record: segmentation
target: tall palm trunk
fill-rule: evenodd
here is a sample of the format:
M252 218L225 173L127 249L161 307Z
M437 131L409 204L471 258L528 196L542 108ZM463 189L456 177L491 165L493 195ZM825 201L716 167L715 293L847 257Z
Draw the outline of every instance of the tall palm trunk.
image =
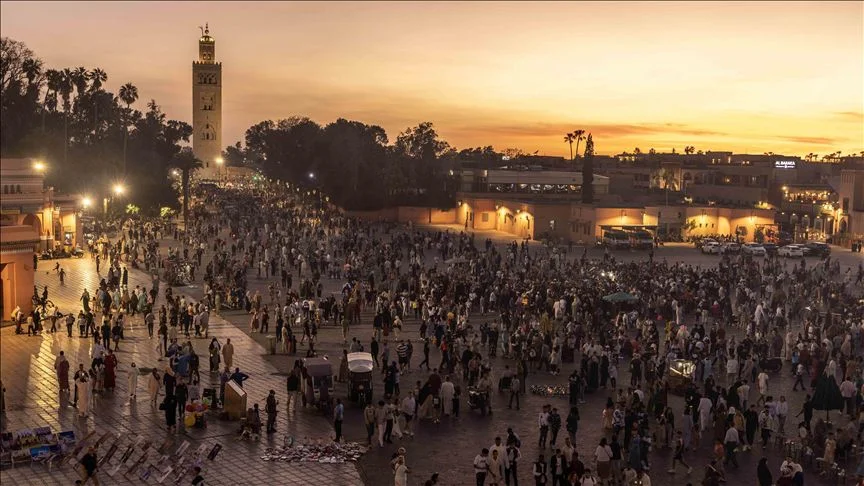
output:
M573 143L574 142L570 141L569 142L570 160L573 161ZM578 152L578 147L577 150Z
M582 137L580 137L576 139L576 153L578 156L579 150L579 145L581 138ZM572 153L571 155L571 160L572 158Z
M63 154L64 160L64 168L68 161L68 110L64 112L64 150Z

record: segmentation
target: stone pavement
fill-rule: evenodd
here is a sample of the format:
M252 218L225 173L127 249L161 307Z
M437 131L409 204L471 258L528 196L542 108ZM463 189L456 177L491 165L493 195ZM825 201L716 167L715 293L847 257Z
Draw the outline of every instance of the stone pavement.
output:
M127 382L129 363L134 360L138 367L157 366L156 340L149 340L141 316L131 319L133 327L127 329L118 353L117 389L96 398L95 412L80 420L67 395L60 394L53 366L56 355L63 349L70 363L73 374L79 362L89 364L91 339L78 338L76 328L72 338L67 338L65 331L33 337L15 335L13 326L0 329L0 375L6 388L7 411L2 417L2 431L12 431L49 425L54 431L74 430L79 439L96 430L96 438L107 432L122 437L119 457L127 443L138 437L151 440L155 448L167 438L163 413L150 405L145 376L138 378L137 399L130 403ZM249 406L256 401L262 408L269 389L276 389L280 396L280 410L276 434L257 443L236 440L239 423L223 422L212 416L207 429L192 429L177 435L168 452L173 452L185 439L190 442L189 451L195 451L201 443L210 446L219 442L224 448L213 462L204 460L203 469L207 484L221 485L248 484L320 484L353 486L363 484L355 464L277 463L261 461L260 456L269 444L282 441L285 434L294 435L299 442L303 437L325 438L333 432L323 418L301 411L285 409L284 379L270 363L263 359L264 349L225 320L212 315L209 332L223 343L230 337L235 346L235 365L252 377L245 384ZM98 283L94 264L89 259L60 260L67 272L66 285L61 287L57 275L39 270L36 279L37 285L49 285L49 297L63 312L76 311L80 308L77 301L85 285L92 293ZM3 485L27 484L70 485L79 477L68 464L49 471L44 465L24 466L2 471L0 481ZM197 353L202 356L202 387L218 387L218 376L207 374L207 349L210 339L192 339ZM99 474L103 484L143 484L133 474L130 479L122 478L120 473L111 478L103 470ZM149 285L149 277L137 271L130 271L129 286ZM98 451L104 455L110 444L110 440ZM129 463L142 455L136 450ZM182 483L189 483L190 475Z
M440 473L441 485L474 485L472 459L483 448L492 445L495 436L506 437L506 429L511 426L522 439L523 445L519 479L525 484L531 483L531 463L543 452L548 460L552 452L548 447L542 452L538 449L536 417L544 403L557 407L564 420L568 411L568 398L544 398L529 394L523 397L521 411L507 409L504 395L493 396L494 414L485 417L467 408L463 395L461 418L441 421L438 425L425 420L415 427L415 438L399 440L382 448L374 447L358 462L367 485L391 484L393 480L389 460L398 447L406 447L410 470L409 485L421 484L435 472ZM701 483L704 465L709 462L711 442L706 437L697 452L686 453L685 458L695 470L687 476L682 468L675 476L666 472L672 454L667 449L651 452L652 465L651 478L669 486L682 486ZM585 465L593 468L593 453L602 434L600 419L606 396L611 392L594 392L580 408L581 420L576 442L577 449ZM717 256L703 255L690 246L678 246L658 248L654 256L704 267L716 265ZM341 327L328 325L319 329L317 351L333 358L336 372L342 351ZM739 454L740 469L727 471L730 484L755 484L755 469L762 452L758 450ZM783 373L771 376L770 386L778 395L784 390L793 415L799 411L805 393L790 391L793 383L787 366ZM363 442L366 436L360 407L346 401L344 432L348 440ZM564 364L561 374L553 377L544 371L530 374L527 386L535 384L564 385L576 364ZM405 322L403 335L416 343L412 364L415 368L422 359L422 344L419 340L419 321L409 317ZM245 312L229 311L221 315L263 346L266 338L260 334L248 334L249 317ZM362 314L361 325L351 328L349 337L360 338L367 347L372 334L372 313L367 310ZM250 272L249 289L260 291L265 304L269 300L267 286L271 282ZM291 369L295 356L277 354L265 358L283 373ZM413 371L401 376L402 390L411 389L416 381L425 382L426 371ZM773 448L766 451L770 468L777 478L783 452ZM648 261L644 252L621 252L614 255L621 260ZM619 387L629 384L628 362L619 363ZM324 295L338 291L342 284L340 280L324 279ZM683 409L683 397L672 395L669 400L678 420ZM182 294L200 297L200 286L174 289ZM837 251L843 266L857 266L857 260ZM375 402L383 395L383 376L375 386L374 397ZM497 371L506 365L516 366L511 360L493 359ZM434 349L430 355L433 368L440 363L440 353ZM345 385L336 383L337 396L346 397ZM602 250L590 249L590 258L602 258ZM472 315L475 324L494 318ZM808 484L819 483L817 476L807 473ZM794 430L796 423L791 416L787 424L787 432ZM301 345L297 355L304 355L307 348ZM816 263L818 259L807 259L808 266ZM159 247L166 247L174 243L166 241ZM854 471L855 464L850 463L850 471ZM563 430L558 440L563 443ZM756 399L755 389L750 398ZM482 244L479 234L477 244Z

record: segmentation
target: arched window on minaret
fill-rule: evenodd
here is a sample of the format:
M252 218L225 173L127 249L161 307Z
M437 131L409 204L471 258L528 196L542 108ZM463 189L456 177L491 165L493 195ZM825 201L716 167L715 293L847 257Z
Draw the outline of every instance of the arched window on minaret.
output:
M216 141L216 136L215 129L208 123L206 123L201 135L201 139L207 141Z

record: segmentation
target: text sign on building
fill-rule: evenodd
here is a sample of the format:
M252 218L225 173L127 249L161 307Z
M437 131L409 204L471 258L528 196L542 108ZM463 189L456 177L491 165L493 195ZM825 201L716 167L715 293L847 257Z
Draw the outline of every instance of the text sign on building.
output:
M796 167L796 161L794 160L779 160L774 162L775 168L780 169L795 169Z

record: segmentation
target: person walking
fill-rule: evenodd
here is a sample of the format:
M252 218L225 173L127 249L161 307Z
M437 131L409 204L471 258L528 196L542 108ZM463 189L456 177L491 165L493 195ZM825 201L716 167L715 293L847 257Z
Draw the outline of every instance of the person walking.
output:
M510 395L508 404L508 408L512 409L514 399L516 404L516 410L519 411L520 409L520 400L519 393L520 395L521 384L518 376L513 376L511 380Z
M334 413L334 422L335 438L335 442L340 442L342 438L342 426L344 418L344 406L342 402L341 398L337 398L333 413Z
M64 351L60 351L59 355L55 360L54 368L56 373L60 391L68 393L70 389L69 382L69 370L70 366L68 360L66 359Z
M134 401L136 398L136 394L139 371L134 361L130 363L130 368L128 372L128 386L130 401Z
M76 397L79 417L86 418L88 415L91 399L91 385L88 373L86 372L80 375L76 375Z
M735 451L740 442L738 431L733 424L730 423L725 435L724 440L725 457L724 464L725 465L733 464L737 469L739 466L737 460Z
M767 457L762 457L759 462L757 469L757 477L759 486L772 486L774 483L772 474L767 464Z
M95 447L90 446L85 455L80 459L82 480L81 485L85 485L92 480L93 484L97 486L100 484L96 474L98 467L98 460Z
M267 415L266 433L272 433L276 432L276 426L275 426L278 409L278 402L276 399L275 390L271 389L265 403L265 411Z
M594 453L595 465L595 469L599 478L605 482L611 475L611 463L613 455L612 449L607 443L607 438L602 437Z
M541 410L538 416L538 422L539 434L538 445L540 449L545 449L547 437L549 429L549 405L544 405Z
M508 439L505 451L504 472L504 480L506 486L511 486L511 478L514 486L518 486L518 461L521 460L521 452L515 440L510 440Z
M558 412L556 408L552 408L548 415L547 422L548 420L549 430L551 432L550 445L553 449L556 445L557 437L561 427L562 423L561 417Z
M160 407L164 411L167 430L169 434L176 433L177 413L177 400L173 394L166 394L166 395Z
M225 362L225 366L227 369L231 369L233 365L234 347L232 343L230 338L227 338L225 344L222 348L223 361Z
M535 481L535 486L542 486L546 485L547 481L547 465L545 459L544 454L540 454L537 461L534 462L532 471L532 475Z
M475 475L475 480L476 486L485 486L485 483L488 472L488 457L489 451L484 447L479 454L475 456L473 463L473 467Z
M151 399L151 406L156 407L162 382L162 380L158 370L155 368L153 368L148 378L148 382L147 386Z
M692 473L692 468L684 461L683 456L686 447L684 443L682 431L680 429L676 433L674 444L674 450L672 460L668 472L673 475L676 471L676 465L679 463L687 468L687 474Z
M364 422L367 434L367 442L371 448L374 433L375 435L376 414L375 408L370 401L363 410Z

